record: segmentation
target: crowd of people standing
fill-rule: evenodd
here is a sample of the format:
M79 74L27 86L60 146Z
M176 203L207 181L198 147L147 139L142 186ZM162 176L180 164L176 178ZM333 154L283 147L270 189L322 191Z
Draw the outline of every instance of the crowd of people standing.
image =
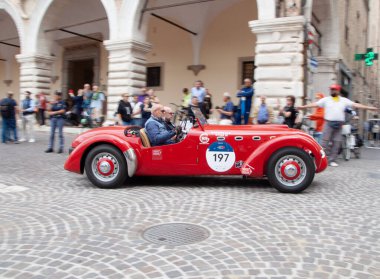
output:
M337 166L336 160L341 140L341 128L344 121L345 109L350 108L376 110L376 108L362 105L340 96L341 87L337 85L330 86L330 96L325 97L323 93L316 93L316 102L307 105L295 107L295 96L286 96L284 108L280 106L280 100L277 101L277 106L270 106L266 101L266 96L259 96L260 101L258 105L253 107L254 99L254 92L252 79L245 79L243 87L236 93L237 105L233 103L231 94L227 92L223 93L223 106L213 108L212 95L201 80L196 80L192 89L184 88L181 107L188 117L195 119L193 108L199 108L200 111L208 120L214 112L213 118L218 117L221 125L262 124L285 124L291 128L295 128L301 122L300 111L307 108L316 108L314 113L307 115L309 119L316 122L314 137L327 150L331 142L332 146L329 159L331 166ZM47 153L53 152L55 133L58 129L59 141L58 153L63 152L64 144L63 127L68 120L72 125L92 127L103 120L103 106L106 96L97 85L86 84L76 92L69 90L67 99L63 100L62 92L56 92L51 102L42 91L33 98L31 92L26 91L19 107L13 96L13 92L8 92L7 97L0 101L2 121L2 143L12 142L16 143L27 141L31 143L35 142L34 124L36 120L41 126L46 124L45 114L49 115L51 131ZM153 89L142 88L140 92L132 94L124 93L115 113L117 124L126 126L130 125L142 127L146 127L153 115L153 111L160 108L165 120L163 125L167 128L171 118L174 114L170 107L161 105ZM22 127L21 139L19 137L17 127L17 115L21 117ZM252 122L249 121L252 110ZM279 111L276 117L274 111ZM157 110L156 115L161 114ZM173 131L173 127L168 126Z

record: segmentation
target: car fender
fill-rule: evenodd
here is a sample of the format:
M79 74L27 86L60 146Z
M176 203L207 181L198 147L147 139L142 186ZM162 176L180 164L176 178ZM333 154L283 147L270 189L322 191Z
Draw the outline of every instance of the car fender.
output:
M297 134L299 135L290 135L280 136L273 138L262 144L256 149L250 155L243 165L241 174L254 177L263 177L266 173L266 165L270 157L278 150L285 147L295 147L303 150L311 155L314 159L317 173L323 170L327 167L327 161L325 155L321 146L312 138L307 135Z
M66 162L64 166L66 170L78 173L84 173L84 161L89 151L96 146L103 144L109 144L114 146L120 150L123 154L127 162L128 172L128 176L131 177L135 174L138 164L136 153L134 149L128 142L118 136L106 134L96 135L83 141L79 145L74 148Z

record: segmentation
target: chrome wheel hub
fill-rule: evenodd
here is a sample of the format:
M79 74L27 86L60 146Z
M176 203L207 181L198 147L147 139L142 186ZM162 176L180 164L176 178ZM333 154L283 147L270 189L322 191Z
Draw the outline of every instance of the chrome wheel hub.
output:
M299 185L305 178L307 173L307 168L305 163L300 157L293 155L288 155L279 159L276 164L275 169L275 174L277 179L283 184L290 187Z
M92 161L92 171L96 178L101 181L104 182L109 182L115 179L117 176L120 170L119 169L119 164L115 156L114 155L107 152L103 152L105 153L100 153L96 155Z

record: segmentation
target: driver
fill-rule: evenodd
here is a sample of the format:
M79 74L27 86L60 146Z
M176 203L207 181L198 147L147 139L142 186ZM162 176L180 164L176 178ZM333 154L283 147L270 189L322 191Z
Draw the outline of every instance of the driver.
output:
M164 110L164 118L163 116L165 126L168 132L169 131L175 131L176 128L175 127L172 123L171 120L174 114L174 113L170 107L166 107L165 105Z
M168 131L166 128L163 119L163 115L165 111L163 106L159 104L154 104L151 110L152 115L147 121L145 125L145 129L148 137L152 146L166 145L175 143L176 134L176 130Z

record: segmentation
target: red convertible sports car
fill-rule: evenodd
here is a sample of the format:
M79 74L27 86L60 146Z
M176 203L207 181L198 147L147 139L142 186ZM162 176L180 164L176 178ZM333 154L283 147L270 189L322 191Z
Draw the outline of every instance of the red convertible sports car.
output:
M152 147L144 129L139 130L134 127L113 126L93 129L80 135L74 140L70 149L70 154L64 166L66 170L82 174L86 172L89 179L94 185L104 188L112 188L121 185L129 178L135 176L199 176L206 175L229 176L234 175L249 178L268 178L271 185L281 192L296 193L303 191L312 183L315 174L324 170L327 166L327 159L321 146L309 135L299 130L291 129L284 125L254 125L232 126L209 125L203 120L197 118L195 125L187 132L181 134L178 142L174 144Z

